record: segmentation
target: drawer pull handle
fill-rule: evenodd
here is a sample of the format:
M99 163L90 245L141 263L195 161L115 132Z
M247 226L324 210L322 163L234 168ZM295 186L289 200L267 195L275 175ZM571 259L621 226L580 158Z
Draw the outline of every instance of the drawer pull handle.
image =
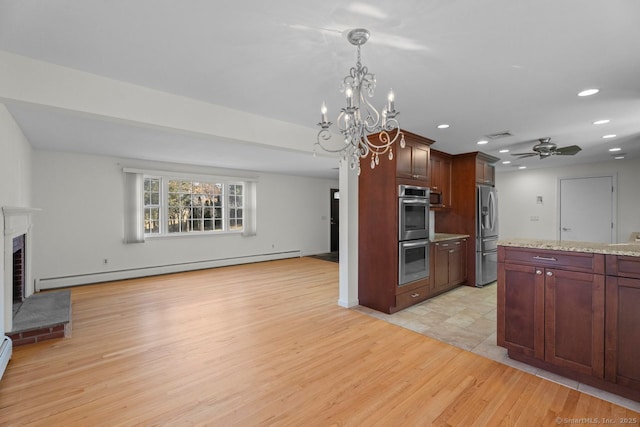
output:
M551 257L534 256L533 259L549 261L557 261L557 258Z
M416 298L420 296L420 294L418 293L415 293L411 294L412 299L413 298Z
M454 249L450 249L449 252L449 253L453 253L456 251Z
M540 270L536 270L536 274L539 275L543 274L542 273L542 271Z
M462 243L460 242L455 242L456 245L460 245Z
M554 275L553 274L551 271L547 271L546 274L546 275L550 277Z

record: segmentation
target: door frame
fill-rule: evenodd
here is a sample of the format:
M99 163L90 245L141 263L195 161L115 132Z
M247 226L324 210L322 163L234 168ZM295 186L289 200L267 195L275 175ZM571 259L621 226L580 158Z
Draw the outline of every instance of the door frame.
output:
M329 248L330 252L335 252L339 251L339 212L340 206L339 199L339 189L331 188L330 191L330 218L329 222L330 228L330 243Z
M611 201L612 222L613 224L611 231L612 243L618 243L617 224L617 214L618 190L617 190L618 174L616 171L611 173L576 175L566 176L559 176L557 179L557 189L556 194L557 198L556 209L556 216L557 220L556 227L556 240L560 241L561 237L561 181L571 179L605 178L611 178L612 185L613 189Z

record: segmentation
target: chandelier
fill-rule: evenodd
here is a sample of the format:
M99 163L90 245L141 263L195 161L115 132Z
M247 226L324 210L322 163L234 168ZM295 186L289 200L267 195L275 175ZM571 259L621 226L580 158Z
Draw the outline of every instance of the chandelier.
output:
M401 131L396 116L400 113L395 110L393 91L389 92L387 103L380 114L366 98L373 96L376 82L375 77L361 62L360 47L367 42L370 36L369 30L363 29L353 29L347 35L348 41L357 48L357 57L356 66L351 68L349 74L343 80L340 86L340 91L345 93L346 99L346 107L342 108L337 118L337 126L344 139L344 144L339 148L331 148L322 144L331 140L332 134L329 130L332 124L327 118L327 108L323 101L321 109L321 122L317 125L321 127L313 150L318 146L325 151L333 153L341 153L344 161L348 160L351 169L357 169L360 175L360 159L371 155L370 165L372 169L379 164L379 157L387 153L389 160L393 159L393 144L400 138L400 147L405 148L404 135Z

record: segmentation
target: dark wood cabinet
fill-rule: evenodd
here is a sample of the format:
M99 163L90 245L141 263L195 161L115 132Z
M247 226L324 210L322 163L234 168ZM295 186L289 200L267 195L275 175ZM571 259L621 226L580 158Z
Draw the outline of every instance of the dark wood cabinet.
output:
M495 167L491 161L480 157L476 159L476 183L481 184L491 185L495 185Z
M607 255L606 299L605 362L605 378L614 383L640 392L640 258L636 257Z
M429 180L432 193L438 193L440 197L439 203L431 205L435 208L451 208L451 182L452 178L451 165L451 155L437 151L432 149L430 153Z
M510 357L609 391L640 401L640 309L640 257L635 257L499 246L498 251L498 303L497 344L507 349Z
M477 167L480 159L482 164L492 165L500 159L480 152L473 152L452 156L451 163L451 209L436 210L435 219L436 233L464 234L469 236L469 242L475 242L476 238L477 207L476 203L477 181ZM467 251L467 269L468 273L466 284L470 286L476 286L476 254L474 249Z
M401 179L412 181L416 181L416 185L429 186L429 180L430 145L433 141L405 132L405 148L396 148L397 156L397 177Z
M386 313L392 313L424 300L430 283L428 278L410 283L402 286L398 286L398 259L399 255L398 238L398 185L403 184L428 186L429 145L434 141L403 130L405 137L406 145L404 149L397 144L393 147L395 157L390 161L385 155L373 170L363 162L359 178L358 225L358 296L360 304Z
M603 378L604 374L604 275L556 269L544 269L545 291L545 314L544 318L545 330L545 361L571 370L598 378Z
M467 274L466 261L467 243L467 239L455 239L432 243L431 260L431 292L435 295L449 290L461 284L466 280Z
M497 344L510 350L540 359L544 359L544 274L535 266L501 262L499 257L498 276L498 300L497 313L498 317L497 332Z

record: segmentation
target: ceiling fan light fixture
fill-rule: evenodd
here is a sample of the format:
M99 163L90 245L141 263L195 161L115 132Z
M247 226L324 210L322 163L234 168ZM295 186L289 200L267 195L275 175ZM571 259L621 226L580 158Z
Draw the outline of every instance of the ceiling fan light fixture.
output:
M578 93L579 98L580 97L584 97L593 95L598 93L599 91L599 89L593 88L589 89L586 89Z

